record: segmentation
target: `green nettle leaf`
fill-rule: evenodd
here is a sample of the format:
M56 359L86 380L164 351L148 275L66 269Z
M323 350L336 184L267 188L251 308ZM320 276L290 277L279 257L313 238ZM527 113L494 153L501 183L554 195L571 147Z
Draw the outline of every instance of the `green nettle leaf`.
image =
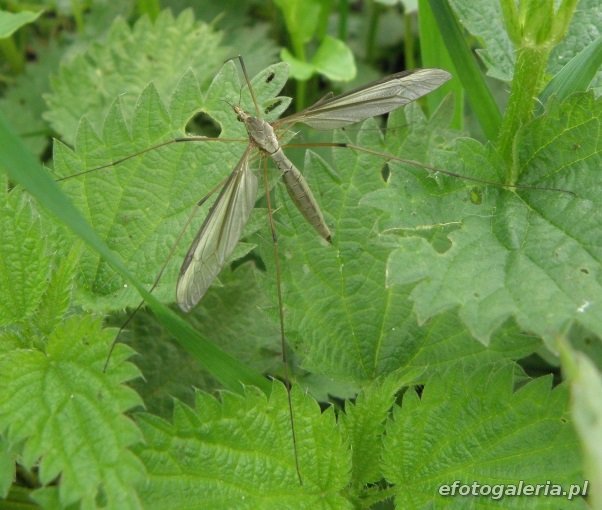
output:
M140 94L152 81L162 97L167 97L176 86L183 73L191 68L208 82L229 55L227 49L219 45L221 38L209 25L195 21L191 10L185 10L175 19L169 10L164 10L153 23L146 17L141 18L131 29L124 20L116 20L105 40L94 44L85 54L78 56L62 67L59 74L52 81L52 93L46 97L50 110L45 116L64 141L71 143L75 140L82 114L96 128L102 125L116 97L120 98L126 118L130 118Z
M0 208L0 230L2 234L2 243L0 243L0 298L0 326L23 322L30 319L42 301L53 267L49 264L39 264L38 260L44 260L52 250L52 242L45 239L43 224L36 211L32 209L29 198L17 190L12 193L3 190Z
M442 497L437 490L444 484L451 485L455 481L469 485L474 483L494 485L522 481L526 484L561 484L565 490L569 484L583 483L576 438L567 416L568 394L566 385L551 389L551 378L543 377L532 381L513 392L513 365L495 366L487 365L476 369L459 364L440 378L436 378L426 383L420 397L412 390L404 395L401 407L397 407L384 437L382 461L385 479L393 484L397 508L425 508L428 504L450 508L466 508L468 496ZM558 508L558 497L502 497L504 508ZM482 508L498 508L500 503L489 493L477 498ZM563 508L586 508L584 500L577 498L569 502L563 498Z
M14 350L0 357L0 430L10 444L23 443L20 462L29 469L39 461L39 476L42 484L47 484L61 475L60 500L63 507L80 500L85 508L93 508L97 497L105 498L111 508L137 508L138 499L134 486L144 478L144 469L140 462L127 448L140 440L139 432L133 423L122 415L125 411L141 404L137 395L122 383L138 376L138 371L125 360L132 352L120 345L113 356L112 365L107 373L102 373L108 347L114 337L114 331L101 329L97 319L74 317L68 319L48 337L45 353L31 349Z
M481 205L453 206L446 215L438 196L425 197L420 210L440 211L435 223L424 224L424 228L437 228L441 225L455 225L455 230L448 235L448 246L442 249L423 237L406 236L399 238L399 249L392 252L388 262L388 285L398 286L418 282L411 295L419 321L424 321L446 309L458 307L460 316L475 337L486 343L499 325L512 316L524 330L534 332L550 343L573 322L581 324L598 335L602 334L602 288L599 281L601 253L601 183L598 170L601 163L599 122L602 114L602 102L587 94L573 96L563 103L551 106L548 112L523 128L516 143L522 184L558 188L570 191L574 194L541 190L504 191L490 187ZM478 144L461 142L441 167L455 169L452 159L475 163ZM395 183L400 203L417 200L413 193L405 197L408 189L404 182ZM463 200L461 191L451 198L459 204ZM459 168L460 173L473 174L477 169ZM397 219L401 206L389 210Z
M377 380L365 386L355 401L346 404L345 413L341 415L340 420L341 426L348 436L351 445L352 461L352 476L351 487L359 493L368 484L377 483L382 477L381 458L383 454L383 439L386 425L398 391L415 377L420 375L419 371L411 371L407 373L394 373L381 380Z
M180 404L176 406L172 424L150 415L141 415L138 419L146 440L137 450L148 470L148 481L140 493L146 509L174 508L303 509L355 508L342 491L349 482L350 452L337 427L332 407L323 413L314 400L295 389L292 395L292 403L295 410L297 447L303 484L299 485L295 465L286 391L280 383L275 383L270 398L250 387L244 397L223 392L220 401L205 393L198 393L194 410Z
M415 367L434 373L462 358L469 358L477 364L509 356L524 356L538 347L538 340L524 335L509 321L496 331L489 350L478 344L452 311L440 314L421 326L417 324L409 295L411 286L387 286L387 263L391 250L399 245L400 239L396 232L408 235L423 235L443 250L449 246L448 233L459 225L457 217L481 212L470 200L470 189L475 186L452 177L431 178L425 170L394 164L379 156L339 148L332 151L330 163L310 151L305 157L304 174L324 212L326 220L334 234L331 246L322 242L299 214L285 194L278 203L276 214L279 245L282 262L287 340L294 346L304 369L354 384L362 383L403 367ZM383 139L373 122L366 122L357 134L355 143L370 150L383 151L419 160L440 153L445 156L455 135L443 128L446 124L439 114L428 122L418 108L406 108L407 120L401 115L392 116L390 126L397 126ZM275 283L271 240L265 237L256 240L266 265L265 293L273 294ZM412 259L407 269L425 266L419 258ZM483 161L475 157L475 165ZM347 140L343 135L337 141Z
M270 313L272 295L266 295L260 281L264 275L251 263L244 263L232 271L227 268L219 275L222 286L214 285L211 291L204 298L201 305L189 318L192 326L202 335L218 341L220 347L260 373L280 374L283 370L280 346L280 332L275 313ZM145 375L144 380L138 379L131 384L142 395L147 410L165 417L170 416L174 397L186 403L192 403L194 396L194 388L212 389L216 384L190 355L174 343L171 335L162 329L153 314L138 312L128 326L128 344L144 355L136 358L136 363ZM265 216L260 218L265 223Z
M173 300L176 279L181 262L212 201L208 201L196 215L180 240L178 238L198 201L216 189L234 167L244 150L247 141L242 124L238 122L228 103L237 104L241 97L241 87L234 64L229 62L215 78L206 93L202 94L196 76L190 71L181 78L166 108L152 83L139 98L132 120L126 118L120 101L115 102L108 115L101 135L97 134L86 121L82 122L77 134L74 152L58 142L55 146L54 171L60 176L71 176L185 134L185 126L195 113L201 110L213 118L220 127L222 136L241 140L229 143L205 142L175 144L145 153L113 167L69 179L63 183L64 188L107 244L123 257L139 280L150 287L175 244L177 248L155 292L160 300ZM85 254L80 264L83 290L80 297L88 307L96 309L117 309L127 306L135 306L139 298L133 289L124 288L122 282L96 254ZM287 79L286 66L280 63L261 72L252 83L260 103L271 101ZM246 88L242 97L244 107L250 111L254 110ZM276 116L288 106L284 99L270 114ZM235 256L241 257L249 250L238 249Z

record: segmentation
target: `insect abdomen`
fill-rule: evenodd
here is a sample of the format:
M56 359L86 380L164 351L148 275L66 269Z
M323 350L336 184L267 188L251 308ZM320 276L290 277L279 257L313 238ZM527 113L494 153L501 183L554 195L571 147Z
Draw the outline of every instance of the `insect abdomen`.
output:
M291 198L299 210L305 218L315 229L321 236L329 242L331 241L331 233L325 221L322 213L310 189L302 175L289 159L284 154L280 149L271 156L282 172L282 176L288 192Z

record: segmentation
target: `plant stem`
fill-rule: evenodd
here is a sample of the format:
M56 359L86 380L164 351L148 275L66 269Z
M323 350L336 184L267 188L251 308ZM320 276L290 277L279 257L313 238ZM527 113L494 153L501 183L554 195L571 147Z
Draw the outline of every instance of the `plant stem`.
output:
M295 102L297 110L298 111L302 110L305 106L306 100L307 83L306 80L296 80L296 93ZM304 45L298 38L292 37L291 36L291 40L294 54L296 58L304 62L307 62Z
M348 23L348 17L349 5L348 0L339 0L339 17L338 34L338 38L343 41L347 41Z
M0 40L0 53L3 54L9 64L11 69L15 74L19 74L23 71L25 64L23 56L18 50L13 38L12 36L7 38Z
M524 46L518 50L517 57L509 100L502 122L497 143L499 152L503 159L508 163L507 168L506 183L515 184L519 176L518 163L513 152L513 145L516 134L523 125L532 119L535 104L534 100L537 96L545 70L550 50L546 47Z
M368 32L366 40L366 60L368 63L372 63L374 58L375 46L376 35L377 31L380 12L381 6L373 1L370 2L370 6L369 23Z
M406 9L403 15L404 25L404 44L405 66L408 69L413 69L416 67L416 63L414 53L415 49L414 40L414 24L413 22L415 17L412 13L408 13Z

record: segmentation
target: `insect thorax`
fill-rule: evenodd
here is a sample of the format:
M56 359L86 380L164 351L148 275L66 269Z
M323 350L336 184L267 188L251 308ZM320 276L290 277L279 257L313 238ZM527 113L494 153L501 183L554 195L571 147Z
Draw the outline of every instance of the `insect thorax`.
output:
M267 122L261 119L249 116L244 119L245 126L250 137L257 146L262 150L271 155L278 151L280 147L278 140L272 126Z

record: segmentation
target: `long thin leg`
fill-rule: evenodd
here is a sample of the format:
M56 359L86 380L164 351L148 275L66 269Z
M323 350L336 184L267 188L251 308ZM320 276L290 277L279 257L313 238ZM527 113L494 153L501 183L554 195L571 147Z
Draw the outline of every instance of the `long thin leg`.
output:
M189 137L179 137L146 148L142 150L111 162L104 165L99 166L61 178L56 179L56 182L60 182L100 170L112 167L136 157L157 149L177 143L186 142L241 142L248 143L248 139L232 138L212 138L201 136L191 136Z
M314 143L294 143L282 145L282 148L311 148L320 147L345 148L377 156L387 160L395 161L407 164L425 170L434 174L440 174L449 176L463 180L487 185L491 185L499 188L524 189L559 192L576 196L575 192L559 188L539 186L534 185L508 184L472 177L449 171L440 169L417 161L405 159L386 153L381 152L351 143L341 142L318 142Z
M159 283L166 268L173 256L184 235L187 231L192 221L198 212L200 208L213 194L224 186L226 179L224 179L213 188L200 200L196 204L179 233L168 254L148 292L152 293ZM111 345L102 372L106 372L112 354L116 344L121 334L144 304L145 300L142 300L124 322L120 327Z
M279 314L281 345L281 353L285 376L290 420L295 464L297 474L300 485L304 485L300 469L297 445L294 413L291 394L290 373L286 349L284 319L283 300L281 280L281 272L277 234L273 216L273 211L271 203L267 166L267 158L263 158L263 168L265 192L268 214L269 223L273 242L273 251L277 288L277 295Z

